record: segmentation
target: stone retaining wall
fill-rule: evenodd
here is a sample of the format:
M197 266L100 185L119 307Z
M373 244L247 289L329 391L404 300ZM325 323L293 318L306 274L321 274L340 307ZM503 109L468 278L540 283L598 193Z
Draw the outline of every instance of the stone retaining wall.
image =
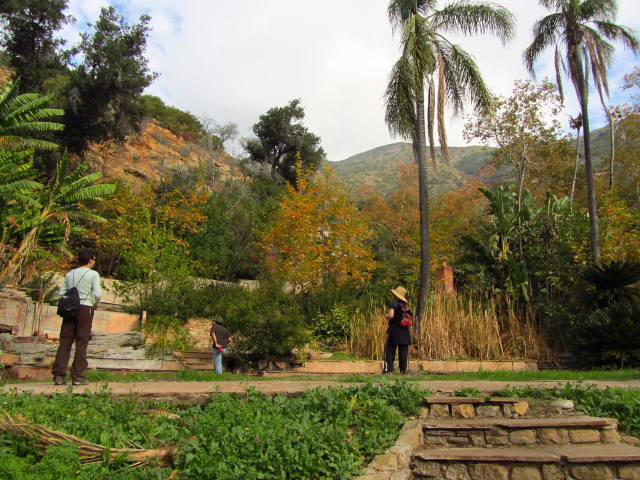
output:
M433 480L446 479L469 480L569 480L611 480L615 479L632 480L640 478L640 463L623 465L612 463L555 464L547 464L507 463L501 464L489 463L431 462L427 464L416 465L413 471L414 478L428 478ZM372 477L371 480L383 480L383 477Z

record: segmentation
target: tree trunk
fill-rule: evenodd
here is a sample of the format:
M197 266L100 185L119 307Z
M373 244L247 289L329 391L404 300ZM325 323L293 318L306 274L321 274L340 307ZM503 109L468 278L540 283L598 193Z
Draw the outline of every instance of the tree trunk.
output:
M572 185L570 193L570 200L571 210L573 207L573 203L575 190L576 186L578 169L579 163L580 154L579 150L580 142L580 128L576 129L577 134L576 151L576 155Z
M575 83L576 89L580 103L583 119L583 128L584 150L588 210L590 231L590 240L593 262L599 263L601 257L597 205L594 172L591 154L591 147L589 126L588 105L588 94L587 85L584 73L582 58L579 46L574 46L571 50L574 62L574 74L577 80Z
M416 322L419 329L424 318L427 302L427 298L430 286L430 248L428 182L427 161L427 152L425 126L424 93L424 89L419 87L416 107L417 121L414 143L416 150L419 173L420 230L421 245L420 280L417 302L416 317Z
M0 273L0 287L12 281L16 268L22 260L27 252L32 242L35 237L39 227L39 225L32 228L28 233Z

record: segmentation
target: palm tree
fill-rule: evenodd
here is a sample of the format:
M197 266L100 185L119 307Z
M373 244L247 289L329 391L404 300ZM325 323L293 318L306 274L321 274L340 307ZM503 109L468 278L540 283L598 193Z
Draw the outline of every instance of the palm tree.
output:
M451 106L455 115L461 113L466 99L470 101L475 111L479 113L487 109L491 101L490 93L471 55L443 36L452 33L470 35L489 33L496 35L504 42L512 38L515 31L514 16L505 8L488 2L459 0L437 9L437 0L391 0L388 9L389 19L395 31L401 30L402 55L391 70L385 96L386 109L385 120L391 133L404 139L412 141L415 160L418 165L419 175L421 253L420 278L416 315L417 323L422 319L429 289L430 263L427 156L425 126L429 133L430 155L435 167L434 132L437 128L441 150L446 161L450 161L445 129L445 108ZM425 87L427 91L427 110L425 119Z
M23 189L23 193L29 202L19 223L15 222L16 228L11 242L14 248L0 271L0 286L12 280L17 269L38 244L39 239L63 247L72 232L82 234L83 230L74 224L74 220L81 219L92 221L105 221L104 218L78 208L78 203L87 200L95 200L115 192L115 184L91 184L103 176L101 171L85 175L89 167L88 161L83 162L73 171L69 173L69 153L65 152L55 172L54 176L44 189L35 184L34 189L39 190L39 194L28 195L28 190Z
M613 23L617 15L618 0L539 0L540 5L553 12L537 21L533 28L533 41L523 53L524 63L531 74L535 76L534 65L545 49L555 44L555 64L558 88L562 96L561 69L567 71L576 92L580 105L583 122L584 151L592 260L599 263L601 257L596 197L590 139L588 108L588 73L592 74L596 86L599 92L608 91L607 71L614 48L609 41L619 41L636 53L640 48L640 44L630 28ZM560 50L564 48L564 57Z

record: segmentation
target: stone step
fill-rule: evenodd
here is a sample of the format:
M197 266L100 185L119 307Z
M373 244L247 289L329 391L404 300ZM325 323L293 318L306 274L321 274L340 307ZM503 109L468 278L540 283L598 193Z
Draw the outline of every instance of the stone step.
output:
M613 419L584 416L572 416L574 417L503 419L459 419L425 420L423 426L424 448L432 450L446 448L472 448L477 447L486 448L544 446L567 445L620 444L621 438L617 430L617 421Z
M422 450L414 453L411 467L413 478L428 478L432 480L466 479L489 480L521 480L528 479L551 480L565 480L569 479L588 480L635 479L640 477L640 448L628 445L613 445L549 446L539 446L535 448L510 447L506 448L454 448L434 450Z

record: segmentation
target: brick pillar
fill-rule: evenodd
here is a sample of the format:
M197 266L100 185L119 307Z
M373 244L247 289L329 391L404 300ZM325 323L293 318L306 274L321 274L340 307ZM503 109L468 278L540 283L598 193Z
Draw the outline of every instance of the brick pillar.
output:
M443 261L443 266L436 270L436 282L438 288L443 288L446 293L453 293L455 289L454 288L454 279L453 268L448 265L446 261Z
M266 263L268 268L272 272L276 270L277 260L277 251L275 248L270 250L266 253Z

